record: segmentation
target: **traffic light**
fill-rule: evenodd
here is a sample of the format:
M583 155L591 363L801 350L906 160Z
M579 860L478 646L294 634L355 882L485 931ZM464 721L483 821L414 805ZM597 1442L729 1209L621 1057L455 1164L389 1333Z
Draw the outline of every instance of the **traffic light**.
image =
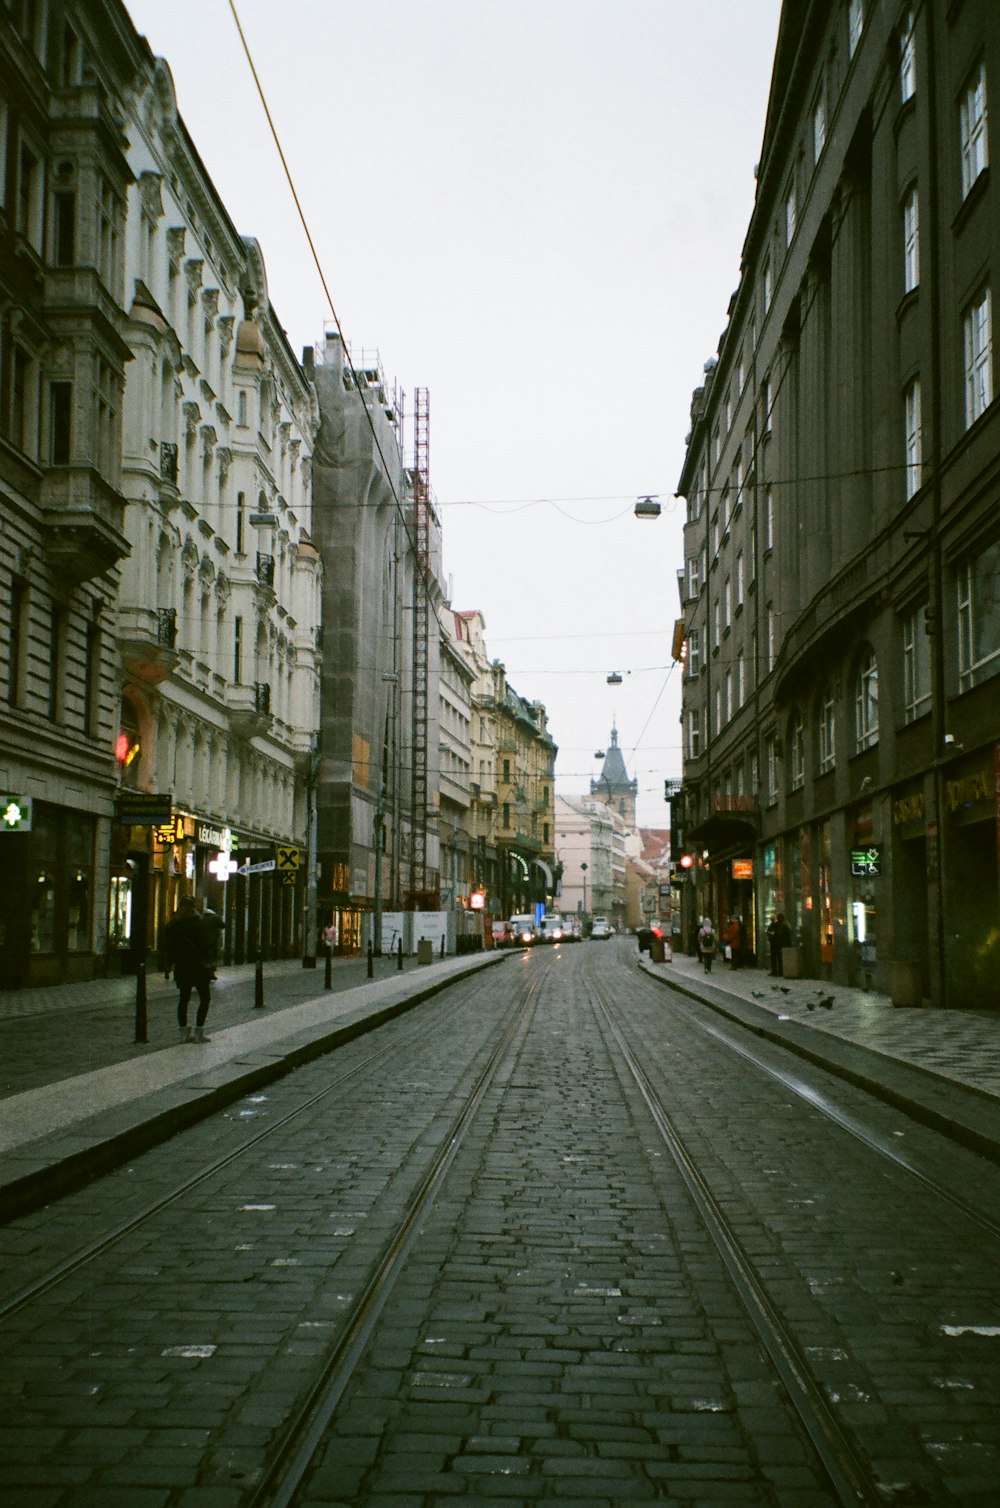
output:
M117 736L115 743L115 758L120 767L124 769L131 765L140 753L140 743L138 737L123 730Z
M688 853L685 853L680 856L679 862L682 870L687 871L693 867L694 863L694 856Z

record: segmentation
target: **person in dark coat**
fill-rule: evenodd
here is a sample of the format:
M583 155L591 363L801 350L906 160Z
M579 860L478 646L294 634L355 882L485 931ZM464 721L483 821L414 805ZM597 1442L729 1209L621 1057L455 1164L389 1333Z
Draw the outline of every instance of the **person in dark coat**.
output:
M768 940L770 959L770 974L775 977L783 977L783 949L791 944L791 929L783 914L779 912L773 916L766 930Z
M710 974L717 945L717 939L710 917L704 916L697 935L697 947L705 972Z
M206 924L193 896L185 896L181 900L174 916L164 929L164 977L169 978L172 970L179 993L177 1019L181 1042L208 1042L204 1029L210 1005L210 982L213 972L212 957L216 940ZM188 1008L192 993L197 990L199 1003L194 1030L188 1024Z

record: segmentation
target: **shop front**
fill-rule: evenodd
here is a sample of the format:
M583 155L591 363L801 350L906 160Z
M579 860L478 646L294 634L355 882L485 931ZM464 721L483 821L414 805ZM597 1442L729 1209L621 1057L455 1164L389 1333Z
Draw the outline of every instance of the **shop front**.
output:
M998 855L1000 851L1000 744L945 768L942 785L944 856L945 960L948 1004L957 1008L1000 1010L1000 895L998 891Z
M17 830L6 829L0 836L0 988L20 988L93 978L99 962L94 941L95 859L99 819L93 814L35 799L30 805L30 826L20 823Z

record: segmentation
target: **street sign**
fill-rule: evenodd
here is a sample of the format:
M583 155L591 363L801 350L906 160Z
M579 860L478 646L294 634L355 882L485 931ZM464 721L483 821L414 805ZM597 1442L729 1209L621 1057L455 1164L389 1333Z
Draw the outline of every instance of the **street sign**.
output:
M274 871L276 867L276 861L273 859L252 863L248 861L239 867L236 872L240 875L244 877L255 874Z
M297 881L297 874L293 871L292 871L281 874L282 882L285 886L294 886Z
M276 850L276 868L283 873L293 872L298 870L300 862L300 851L298 847L278 846Z
M32 829L33 816L32 799L28 797L7 794L0 798L0 832L26 832Z
M873 844L864 847L851 849L851 870L852 876L881 876L881 845Z
M125 791L118 794L115 800L115 820L125 826L149 826L160 827L170 824L172 816L172 795L168 793L151 793L135 791Z

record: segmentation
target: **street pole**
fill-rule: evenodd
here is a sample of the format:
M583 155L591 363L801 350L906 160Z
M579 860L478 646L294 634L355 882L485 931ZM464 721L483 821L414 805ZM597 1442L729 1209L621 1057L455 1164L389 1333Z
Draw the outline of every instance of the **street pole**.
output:
M316 779L318 762L318 753L315 736L309 758L307 797L307 827L305 889L303 923L303 968L316 968L317 917L316 838L318 821Z

